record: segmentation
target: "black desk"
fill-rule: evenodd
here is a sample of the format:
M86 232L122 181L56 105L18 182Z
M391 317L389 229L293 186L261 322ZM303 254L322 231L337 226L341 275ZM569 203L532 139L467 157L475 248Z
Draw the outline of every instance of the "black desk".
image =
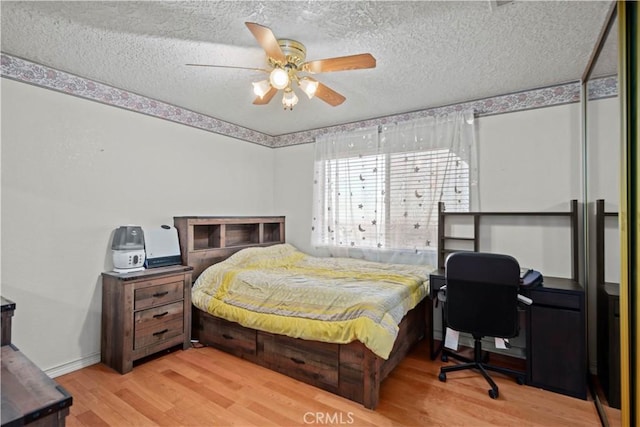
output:
M527 384L533 386L583 399L587 397L586 317L585 312L585 291L579 283L570 279L545 276L543 285L532 289L524 289L520 292L532 299L533 303L527 311L526 319L527 341ZM430 275L430 296L432 300L428 337L430 345L431 358L435 359L440 349L435 347L433 332L433 307L437 298L437 290L445 284L444 270L440 269Z

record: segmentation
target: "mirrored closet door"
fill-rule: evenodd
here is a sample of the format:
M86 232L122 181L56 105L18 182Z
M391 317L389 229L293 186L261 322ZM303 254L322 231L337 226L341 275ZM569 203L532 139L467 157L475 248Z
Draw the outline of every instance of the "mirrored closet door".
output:
M620 313L619 309L620 255L620 237L618 225L618 214L620 203L620 129L621 120L618 75L618 32L617 15L614 8L584 79L585 149L585 192L586 202L585 223L587 227L588 275L590 366L592 373L597 373L597 380L604 395L601 402L604 407L621 409L620 385Z

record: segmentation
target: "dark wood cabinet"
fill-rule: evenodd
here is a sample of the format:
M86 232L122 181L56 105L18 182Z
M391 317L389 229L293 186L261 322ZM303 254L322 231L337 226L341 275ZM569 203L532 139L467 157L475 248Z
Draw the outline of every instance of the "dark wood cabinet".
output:
M610 406L616 408L621 409L620 382L620 318L619 295L619 284L613 283L606 283L598 287L597 306L598 304L597 325L597 345L598 377L604 393Z
M113 272L103 272L102 326L101 351L102 362L123 374L132 370L134 361L177 345L182 345L184 350L190 347L191 315L191 266L171 266L148 269L141 272L120 274Z
M619 299L620 287L619 283L605 282L605 231L606 221L610 222L609 227L618 227L618 212L605 212L605 202L602 198L596 201L596 226L595 230L596 256L597 308L597 356L598 378L609 405L620 410L621 405L620 350L620 304Z
M552 277L545 277L543 286L524 292L534 301L528 311L527 358L527 384L576 397L586 400L587 381L585 294L583 288L574 280Z

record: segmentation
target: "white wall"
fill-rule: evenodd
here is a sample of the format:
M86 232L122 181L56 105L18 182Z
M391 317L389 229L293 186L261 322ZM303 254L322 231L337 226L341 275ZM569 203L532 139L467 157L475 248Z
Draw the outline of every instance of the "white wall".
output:
M478 120L479 169L480 173L479 183L481 211L547 211L568 212L572 198L582 201L582 164L580 124L580 104L566 105L482 118ZM571 277L571 235L568 218L541 217L486 217L481 220L480 249L511 254L524 266L529 266L549 276Z
M286 215L286 240L304 252L317 254L311 243L312 206L313 194L314 160L314 143L292 146L275 149L274 188L275 186L274 204L279 215Z
M111 269L110 239L115 228L123 224L159 225L172 223L173 215L270 215L282 213L274 210L274 150L241 141L2 78L1 189L2 227L1 294L17 304L13 325L13 342L41 368L53 374L100 357L101 272Z

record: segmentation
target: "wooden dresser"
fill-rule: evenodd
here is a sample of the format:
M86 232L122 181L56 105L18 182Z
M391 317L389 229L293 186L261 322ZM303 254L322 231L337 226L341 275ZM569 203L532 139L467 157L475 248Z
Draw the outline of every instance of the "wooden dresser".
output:
M190 348L191 313L191 299L192 267L184 266L169 266L149 269L140 272L124 273L106 272L102 274L103 282L101 355L102 362L123 374L132 370L134 361L166 349L179 345L184 349Z
M65 426L65 420L69 413L69 409L72 404L72 396L62 387L49 377L11 343L11 318L15 309L15 303L2 297L2 343L0 359L1 367L1 394L2 398L1 411L1 423L2 427L29 425L34 426Z

